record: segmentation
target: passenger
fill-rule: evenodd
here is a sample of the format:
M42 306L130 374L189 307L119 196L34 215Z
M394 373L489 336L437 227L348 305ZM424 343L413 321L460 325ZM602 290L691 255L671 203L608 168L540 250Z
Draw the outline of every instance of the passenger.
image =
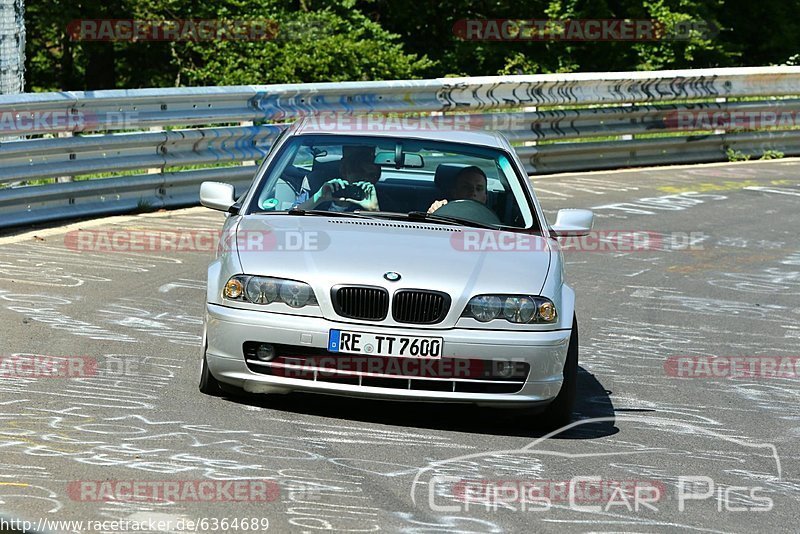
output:
M318 209L330 211L351 211L358 209L369 211L380 211L375 184L379 181L381 173L381 167L374 163L374 148L370 146L342 146L343 155L339 165L340 177L326 181L314 195L306 194L295 206L300 209ZM351 185L359 188L364 191L363 199L347 198L336 194Z
M428 208L427 212L432 213L448 203L448 201L465 200L473 200L485 205L487 201L487 177L483 170L476 166L469 166L460 170L449 182L440 186L445 194L445 199L436 201Z

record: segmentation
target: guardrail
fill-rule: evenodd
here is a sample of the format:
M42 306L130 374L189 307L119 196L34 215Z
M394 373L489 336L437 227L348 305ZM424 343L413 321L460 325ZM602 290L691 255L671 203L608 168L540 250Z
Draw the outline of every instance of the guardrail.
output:
M561 172L660 164L718 161L727 159L728 150L755 157L769 151L800 156L800 129L794 128L800 102L800 72L798 66L677 71L569 74L396 81L46 93L0 96L0 162L0 228L54 220L198 204L199 183L206 180L225 180L245 188L255 172L251 162L261 159L287 121L314 114L336 114L337 118L357 114L432 114L457 117L459 127L497 129L513 140L531 175ZM51 178L65 183L18 186L31 181ZM141 174L86 180L80 178L119 174L139 170Z

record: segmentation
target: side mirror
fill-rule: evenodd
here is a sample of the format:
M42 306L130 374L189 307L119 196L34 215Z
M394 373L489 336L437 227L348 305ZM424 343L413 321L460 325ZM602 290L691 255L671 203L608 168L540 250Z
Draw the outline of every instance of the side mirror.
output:
M235 192L233 185L219 182L202 182L200 189L200 201L203 206L213 209L228 212L235 202L234 196Z
M558 237L565 236L587 236L591 230L593 222L593 211L584 209L563 209L558 211L556 221L551 229Z

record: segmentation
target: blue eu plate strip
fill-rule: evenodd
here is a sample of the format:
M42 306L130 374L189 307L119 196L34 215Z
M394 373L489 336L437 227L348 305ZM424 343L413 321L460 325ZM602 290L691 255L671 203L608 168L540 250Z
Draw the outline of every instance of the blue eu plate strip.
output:
M330 330L329 335L329 339L328 348L329 352L338 352L339 350L340 330Z

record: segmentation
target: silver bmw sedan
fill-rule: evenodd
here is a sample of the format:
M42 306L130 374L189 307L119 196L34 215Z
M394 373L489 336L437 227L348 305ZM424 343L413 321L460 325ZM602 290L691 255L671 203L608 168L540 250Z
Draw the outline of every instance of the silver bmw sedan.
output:
M237 200L232 185L210 181L201 185L201 204L227 213L215 260L209 265L200 389L205 395L229 392L281 394L295 391L413 401L469 403L498 407L520 407L538 414L535 420L546 427L569 423L575 398L578 363L578 335L574 291L565 282L559 236L588 234L593 214L586 210L560 210L554 225L548 225L522 163L507 140L498 133L481 131L356 128L322 128L307 118L285 130L258 170L249 190Z

